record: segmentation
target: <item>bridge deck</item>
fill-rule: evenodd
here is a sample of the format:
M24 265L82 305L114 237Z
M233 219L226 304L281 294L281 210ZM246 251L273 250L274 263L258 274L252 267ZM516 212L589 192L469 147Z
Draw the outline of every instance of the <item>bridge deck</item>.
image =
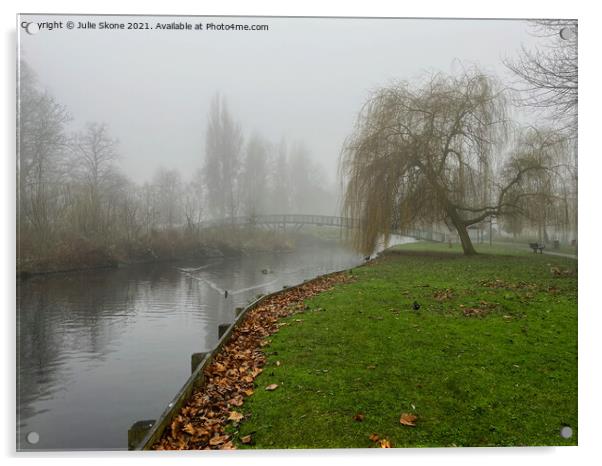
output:
M358 219L336 216L319 215L297 214L285 214L283 215L268 215L233 217L234 218L213 220L202 222L199 226L202 228L206 228L225 225L236 225L240 226L249 225L275 225L280 226L289 225L293 225L297 226L306 225L329 226L341 228L357 228L361 225ZM450 236L449 234L430 230L418 229L401 229L393 233L422 240L445 242Z

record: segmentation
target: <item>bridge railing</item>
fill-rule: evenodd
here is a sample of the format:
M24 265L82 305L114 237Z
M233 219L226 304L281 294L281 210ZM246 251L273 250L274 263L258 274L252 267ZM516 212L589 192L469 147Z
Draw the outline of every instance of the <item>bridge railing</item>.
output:
M199 226L204 227L209 227L223 225L243 225L266 224L308 224L334 226L350 228L359 226L359 221L355 219L343 217L323 215L297 214L270 214L272 215L250 216L243 216L224 219L217 219L200 222Z
M248 216L233 217L226 219L219 219L200 222L199 227L204 228L227 225L234 225L238 226L251 225L302 225L307 224L321 226L330 226L350 229L359 227L361 223L359 219L336 216L303 214L272 214L268 215ZM411 237L421 240L444 242L449 238L449 234L441 232L414 228L415 229L403 229L393 232L400 235Z

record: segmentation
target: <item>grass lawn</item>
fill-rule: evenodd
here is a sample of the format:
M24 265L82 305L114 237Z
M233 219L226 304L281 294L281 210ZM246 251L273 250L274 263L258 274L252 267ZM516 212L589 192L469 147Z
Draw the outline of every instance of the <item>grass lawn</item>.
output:
M256 380L256 393L246 400L243 410L246 417L233 434L239 448L335 448L376 446L368 437L373 434L390 441L394 447L562 445L577 445L577 260L535 254L501 246L478 246L483 254L466 258L455 248L425 242L396 247L369 265L352 270L354 280L308 300L305 312L291 316L264 349L269 358L263 372ZM416 414L415 428L399 424L401 413ZM560 428L567 425L573 428L572 439L561 438ZM252 434L253 445L241 444L241 437ZM276 391L263 390L269 384L278 384ZM418 312L413 309L414 300L420 304ZM362 422L353 418L361 412Z

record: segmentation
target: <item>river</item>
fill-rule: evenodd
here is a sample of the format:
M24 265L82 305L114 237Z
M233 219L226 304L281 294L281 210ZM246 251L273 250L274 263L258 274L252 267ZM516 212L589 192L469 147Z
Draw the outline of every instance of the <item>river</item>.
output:
M264 253L232 258L216 258L193 262L143 264L115 269L101 269L33 277L19 284L17 292L17 354L17 446L19 450L127 450L127 430L135 421L157 418L190 374L190 354L210 351L218 342L218 324L234 321L235 307L246 305L260 293L268 293L322 274L358 265L364 259L339 244L322 242L304 246L289 253Z

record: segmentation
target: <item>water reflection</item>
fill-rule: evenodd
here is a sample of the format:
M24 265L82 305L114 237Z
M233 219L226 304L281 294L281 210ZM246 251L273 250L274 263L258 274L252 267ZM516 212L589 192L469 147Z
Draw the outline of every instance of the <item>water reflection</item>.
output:
M18 448L22 450L37 449L125 449L127 445L127 429L135 420L157 417L190 374L190 354L210 350L217 344L217 324L233 321L235 307L243 306L259 294L276 290L319 274L350 267L361 262L361 258L340 246L333 245L302 249L292 253L264 254L228 259L216 259L198 263L182 263L146 264L127 268L90 271L33 278L21 284L17 291L18 310ZM33 446L25 440L28 433L33 431L39 433L39 442Z

